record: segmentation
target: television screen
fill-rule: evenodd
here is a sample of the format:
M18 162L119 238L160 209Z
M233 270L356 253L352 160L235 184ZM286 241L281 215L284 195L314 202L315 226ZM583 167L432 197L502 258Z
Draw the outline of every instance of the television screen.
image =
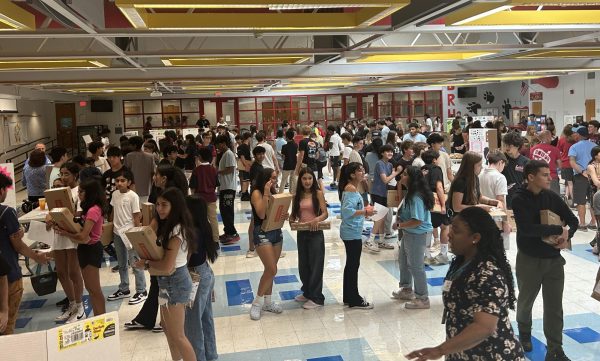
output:
M112 112L113 110L113 101L111 100L91 100L91 112Z
M477 96L477 87L459 87L458 90L458 98L476 98Z

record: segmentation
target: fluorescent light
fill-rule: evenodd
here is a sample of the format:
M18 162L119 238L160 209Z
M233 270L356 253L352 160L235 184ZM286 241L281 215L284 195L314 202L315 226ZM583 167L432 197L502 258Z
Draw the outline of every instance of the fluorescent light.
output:
M145 21L140 14L136 8L130 7L119 7L119 8L123 14L127 19L136 29L143 28L147 28L146 22Z
M513 7L509 5L505 5L494 9L484 12L478 14L465 19L459 21L452 24L453 26L463 25L479 19L487 17L494 14L502 11L509 10Z

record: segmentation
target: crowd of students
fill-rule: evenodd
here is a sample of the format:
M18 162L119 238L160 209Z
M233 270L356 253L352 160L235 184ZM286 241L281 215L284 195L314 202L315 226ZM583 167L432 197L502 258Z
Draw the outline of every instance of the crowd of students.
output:
M59 279L65 293L64 308L56 320L70 322L86 317L82 306L83 285L88 291L95 316L105 312L105 302L128 298L130 304L145 303L136 318L124 325L128 329L162 329L155 324L159 308L173 360L217 359L210 296L215 281L208 263L216 261L218 244L229 245L241 241L234 221L236 197L250 204L252 215L248 231L248 258L258 256L265 267L249 312L251 320L259 320L264 312L281 313L284 309L272 299L273 282L282 252L282 230L263 231L270 195L286 191L294 194L289 220L307 227L297 232L298 266L303 292L294 298L306 309L323 307L324 234L318 225L329 217L323 168L328 167L333 180L328 189L338 191L341 207L340 237L346 248L342 301L350 308L371 309L375 306L359 294L358 281L361 253L395 249L393 240L398 240L399 289L392 292L392 298L404 301L407 309L430 309L424 265L452 264L443 288L448 341L436 348L417 351L409 356L422 360L445 355L454 360L490 351L514 355L515 361L531 348L531 308L541 286L556 302L545 302L544 308L550 360L568 360L562 349L562 288L564 277L560 252L578 229L597 228L585 223L586 205L600 185L600 148L589 139L597 139L598 124L565 128L560 140L548 129L529 139L501 124L485 124L500 131L499 138L503 149L483 154L468 151L468 129L482 126L468 118L466 129L456 129L457 119L450 134L443 136L440 122L425 118L422 125L410 122L407 133L390 118L376 122L352 121L322 129L318 122L294 128L285 122L277 131L273 144L255 127L240 133L221 123L215 131L200 127L198 135L182 138L169 130L158 142L150 135L120 138L120 146L105 147L103 141L89 143L90 158L68 158L63 148L50 151L52 166L47 186L69 186L82 221L82 232L70 233L47 220L57 234L53 254ZM141 207L144 202L154 203L157 209L150 224L165 250L165 257L158 261L143 260L123 243L123 232L141 224ZM507 315L516 300L505 250L509 248L511 228L509 221L495 222L488 212L513 210L517 226L517 281L521 289L517 304L520 343L515 340ZM117 291L104 298L98 273L104 256L99 240L105 218L114 224L113 241L120 281ZM18 252L45 263L47 259L23 246L14 210L4 207L0 219L9 226L3 228L2 254L11 260ZM551 209L564 218L569 227L540 226L540 209ZM22 292L19 273L11 271L9 293L13 305ZM375 208L388 210L384 217L375 221L369 236L363 237L365 221L376 214ZM558 172L565 181L565 200L578 207L579 223L559 194ZM449 150L463 154L458 172L453 173ZM165 271L170 276L151 276L148 291L143 268ZM130 266L134 269L135 291L132 296L127 273ZM28 168L44 161L33 151ZM552 236L558 242L554 247L543 242L541 236ZM223 234L218 234L217 205L223 222ZM5 194L9 181L0 178L0 195ZM392 206L388 194L397 194L401 204ZM531 265L553 278L536 277ZM600 213L599 199L595 200L592 215ZM484 294L467 293L485 286ZM505 340L514 341L508 349L502 345ZM468 302L460 298L463 291L469 295ZM456 258L449 259L449 243ZM499 332L488 332L496 322Z

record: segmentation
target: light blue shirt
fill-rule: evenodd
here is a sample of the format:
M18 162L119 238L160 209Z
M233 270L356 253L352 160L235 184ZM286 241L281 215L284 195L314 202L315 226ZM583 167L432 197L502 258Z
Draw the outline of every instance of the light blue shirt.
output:
M46 182L46 165L35 168L30 166L26 164L23 169L23 173L22 182L23 186L27 188L27 192L28 196L43 196L48 184Z
M414 142L414 143L421 142L425 143L427 142L427 138L422 134L421 133L417 133L413 138L410 133L406 133L403 137L402 139L403 141L410 140Z
M277 138L275 141L276 151L276 155L277 159L283 160L281 153L283 145L287 144L287 141L283 138Z
M403 231L412 234L424 234L430 232L433 230L430 211L426 208L422 198L419 196L414 196L409 200L405 200L401 208L399 209L398 218L400 222L405 222L414 219L422 222L419 226L412 228L403 228Z
M340 228L340 236L342 240L361 240L364 221L365 217L362 215L354 216L357 210L361 210L364 209L364 204L362 196L357 192L350 192L344 191L342 197L341 214L342 222Z
M586 170L589 163L592 160L591 151L597 145L589 140L581 140L570 147L568 154L569 157L574 157L577 164L582 170ZM573 173L577 174L574 168Z

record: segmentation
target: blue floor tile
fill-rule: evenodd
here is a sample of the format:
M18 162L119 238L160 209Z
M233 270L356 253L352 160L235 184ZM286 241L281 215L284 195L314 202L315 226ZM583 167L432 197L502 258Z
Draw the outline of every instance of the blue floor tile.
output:
M31 321L32 317L27 317L25 318L19 318L16 320L15 329L18 329L26 327L29 322Z
M274 279L274 283L276 284L295 283L299 282L297 276L295 275L282 275L280 276L276 276Z
M307 359L307 361L344 361L342 357L343 356L337 355L335 356L330 356L315 358Z
M242 248L238 245L233 245L235 246L221 246L221 250L225 252L240 251L241 249Z
M425 271L430 272L428 271L433 271L433 268L428 265L425 265Z
M576 341L581 344L596 342L600 341L600 334L588 327L584 327L580 328L567 329L562 332Z
M532 351L525 354L528 359L532 361L544 361L547 352L546 345L538 339L537 338L532 336L532 343L533 347Z
M293 300L298 294L302 294L302 291L300 290L294 290L290 291L280 291L279 293L281 300L286 301Z
M444 282L445 277L437 277L433 278L429 278L427 279L427 283L431 286L442 286Z
M20 305L20 310L35 309L43 307L43 306L47 300L48 299L36 299L38 300L34 300L22 301Z
M232 306L245 304L249 304L253 301L254 297L249 279L244 280L226 281L226 288L228 303L229 306Z

